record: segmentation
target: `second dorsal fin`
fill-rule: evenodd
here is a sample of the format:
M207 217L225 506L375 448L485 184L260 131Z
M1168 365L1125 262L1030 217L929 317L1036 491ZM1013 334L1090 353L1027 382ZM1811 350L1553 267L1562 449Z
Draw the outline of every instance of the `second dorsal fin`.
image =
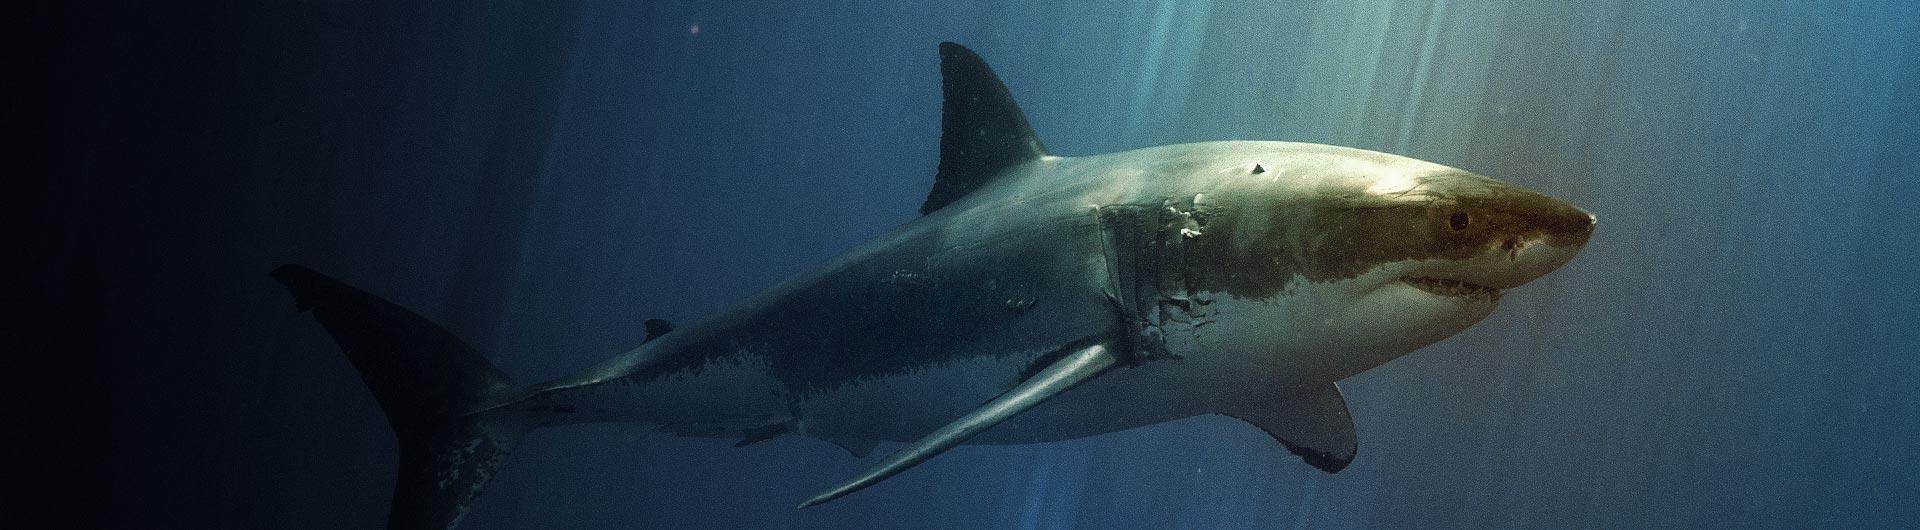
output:
M1007 89L984 61L969 49L953 42L943 42L939 46L943 84L942 127L939 164L933 188L919 212L930 213L965 196L983 185L1008 167L1046 156L1047 152Z

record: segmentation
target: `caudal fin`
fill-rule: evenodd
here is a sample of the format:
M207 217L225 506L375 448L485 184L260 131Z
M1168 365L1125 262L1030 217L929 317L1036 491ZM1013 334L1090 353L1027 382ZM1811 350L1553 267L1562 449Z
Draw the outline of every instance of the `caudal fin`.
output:
M455 526L531 423L506 412L471 413L481 404L508 394L515 389L509 378L461 340L424 317L302 266L284 265L270 274L290 290L298 310L311 311L332 336L380 403L399 442L400 462L388 523L390 529L445 529Z

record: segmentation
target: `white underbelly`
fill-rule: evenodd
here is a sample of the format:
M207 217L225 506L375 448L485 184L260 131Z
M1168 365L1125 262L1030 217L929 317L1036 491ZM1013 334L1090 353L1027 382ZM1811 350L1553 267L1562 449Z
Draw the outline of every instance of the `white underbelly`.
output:
M1152 362L1134 366L1121 366L1010 419L969 440L968 444L1011 444L1053 441L1090 436L1221 411L1221 405L1246 383L1198 358ZM829 439L913 441L976 409L1013 386L1032 355L975 358L930 367L908 374L866 381L810 396L802 404L798 433Z
M978 435L967 443L990 444L1043 442L1096 435L1194 416L1240 410L1276 401L1303 389L1318 388L1406 353L1465 327L1485 312L1431 329L1433 311L1453 311L1452 302L1390 287L1357 299L1352 282L1301 285L1283 296L1262 300L1227 297L1212 300L1190 318L1159 321L1173 358L1118 367ZM1034 360L1052 352L1052 346L1024 351L969 356L900 373L853 381L800 396L793 406L771 400L763 365L709 367L701 377L666 384L689 386L648 392L647 400L705 394L696 385L746 387L740 391L722 391L725 400L674 402L686 421L700 415L715 423L752 418L795 412L794 432L831 440L913 441L968 413L1013 387Z

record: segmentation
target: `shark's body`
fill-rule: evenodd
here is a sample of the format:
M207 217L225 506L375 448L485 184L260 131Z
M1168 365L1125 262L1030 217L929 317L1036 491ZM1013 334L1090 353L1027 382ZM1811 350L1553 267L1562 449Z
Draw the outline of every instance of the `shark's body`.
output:
M737 437L743 444L789 434L819 437L863 456L877 441L911 442L870 471L807 502L813 505L865 487L961 443L1029 443L1075 438L1205 414L1228 414L1259 426L1316 467L1336 472L1354 458L1354 429L1334 382L1456 333L1491 313L1501 288L1514 287L1564 264L1585 243L1594 219L1564 202L1445 166L1359 149L1281 142L1207 142L1074 158L1048 156L997 79L970 51L942 45L946 97L940 173L921 217L702 322L667 333L658 325L641 346L567 379L519 388L445 332L415 315L305 269L287 267L275 272L336 336L381 399L402 441L403 461L390 526L438 528L452 526L523 431L535 426L608 421L649 423L683 435Z

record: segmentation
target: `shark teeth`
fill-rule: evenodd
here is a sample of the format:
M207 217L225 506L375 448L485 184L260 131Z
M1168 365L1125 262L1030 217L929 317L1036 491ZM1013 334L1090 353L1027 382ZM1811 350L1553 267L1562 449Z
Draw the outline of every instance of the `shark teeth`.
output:
M1404 282L1422 290L1439 296L1471 298L1489 300L1498 300L1500 293L1498 289L1460 280L1431 277L1409 277L1403 279Z

